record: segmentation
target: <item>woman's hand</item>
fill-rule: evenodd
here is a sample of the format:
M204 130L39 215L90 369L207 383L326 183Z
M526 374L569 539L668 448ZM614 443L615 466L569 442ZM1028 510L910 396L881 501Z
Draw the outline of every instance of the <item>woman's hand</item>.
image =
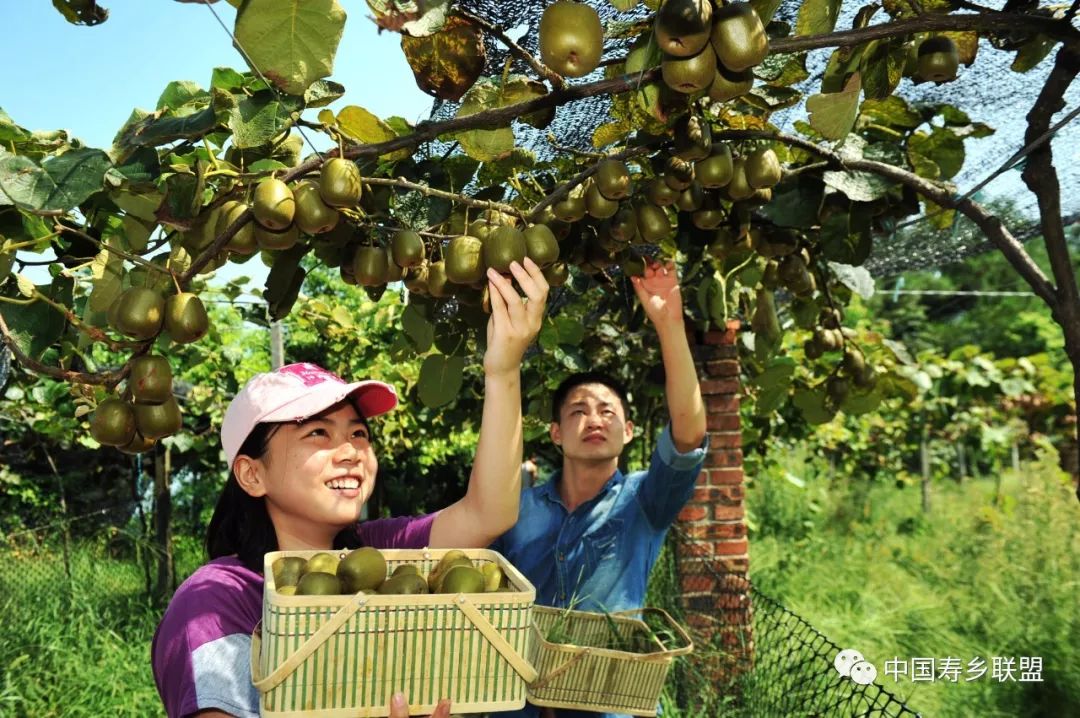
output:
M487 269L488 285L491 314L487 327L487 348L484 358L484 370L489 376L518 371L524 352L537 335L542 325L549 287L539 266L526 257L523 265L513 262L509 269L526 296L521 298L510 280L493 269Z
M403 693L398 692L391 697L389 718L409 718L409 710L407 700ZM450 714L450 701L447 699L441 699L435 710L430 716L430 718L449 718Z

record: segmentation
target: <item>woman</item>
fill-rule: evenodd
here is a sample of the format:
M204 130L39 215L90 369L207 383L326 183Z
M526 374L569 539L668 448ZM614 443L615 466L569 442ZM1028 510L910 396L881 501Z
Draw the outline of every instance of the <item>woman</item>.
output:
M222 422L221 439L231 473L207 530L209 561L178 588L156 632L152 648L152 663L158 690L170 718L195 715L258 717L260 700L250 675L250 636L261 616L263 554L276 550L328 549L364 545L380 548L485 547L517 521L522 451L520 364L525 350L540 330L548 287L538 266L526 258L523 267L515 262L510 270L527 297L522 300L509 279L489 269L488 286L492 311L487 328L487 349L484 356L485 396L479 440L466 495L451 506L426 516L358 522L361 508L372 494L377 468L367 421L392 409L398 402L392 386L373 381L349 383L314 365L296 364L253 377L231 403ZM391 717L408 715L404 697L397 693L391 703ZM433 716L449 716L449 704L443 701Z

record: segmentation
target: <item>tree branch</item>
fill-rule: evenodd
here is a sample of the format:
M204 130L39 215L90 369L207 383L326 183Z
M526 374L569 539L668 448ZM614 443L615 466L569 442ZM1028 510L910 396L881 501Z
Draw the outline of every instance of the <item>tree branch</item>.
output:
M424 195L446 199L462 204L497 211L508 214L512 214L524 219L524 215L521 210L510 205L493 201L479 200L463 195L441 190L413 182L400 177L395 179L387 178L362 177L363 184L397 187L419 192Z
M954 14L929 14L910 19L873 25L863 28L815 35L780 38L770 41L770 54L799 52L830 47L847 47L874 40L934 31L997 31L1014 33L1018 31L1029 31L1071 44L1080 43L1080 32L1069 23L1058 19L1027 14L996 12Z
M26 368L36 373L70 383L76 383L96 385L102 385L112 388L126 377L130 371L128 363L114 372L92 373L70 371L46 365L31 358L21 350L11 333L2 314L0 314L0 336L8 347L17 361Z
M1047 140L1030 153L1022 175L1023 180L1038 201L1041 231L1057 286L1057 295L1060 301L1058 318L1065 329L1066 346L1070 355L1080 357L1080 297L1068 250L1062 217L1060 186L1052 155L1052 143ZM1029 144L1047 134L1053 115L1064 107L1064 94L1080 70L1080 55L1066 46L1058 51L1053 69L1027 117L1028 123L1025 139Z
M957 197L951 189L930 181L902 168L876 161L861 159L845 159L839 154L803 138L782 133L771 133L760 131L726 131L714 134L714 139L774 139L805 150L826 159L838 169L869 172L903 184L944 207L957 210L974 222L1003 254L1013 267L1025 280L1037 295L1056 313L1059 303L1053 287L1040 269L1000 219L972 200Z
M596 172L599 166L599 161L593 163L560 185L529 210L527 217L529 221L536 221L544 209L567 197L572 189L582 183ZM657 143L649 143L604 156L604 158L623 160L652 151Z
M565 85L563 77L549 68L530 53L506 35L502 28L477 15L457 7L455 12L462 17L479 26L486 32L494 36L509 49L511 53L526 63L540 76L548 80L554 89L562 89Z

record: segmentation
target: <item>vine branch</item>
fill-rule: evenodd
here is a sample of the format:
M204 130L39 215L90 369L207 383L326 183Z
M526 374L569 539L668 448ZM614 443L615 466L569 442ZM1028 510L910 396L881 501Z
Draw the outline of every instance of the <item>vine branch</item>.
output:
M554 89L562 89L565 85L564 78L549 68L534 56L509 37L502 28L477 15L463 9L459 8L455 12L462 17L477 25L486 32L494 36L509 49L511 53L526 63L540 76L548 80Z
M21 350L11 333L2 314L0 314L0 336L18 362L35 373L70 383L101 385L112 388L126 377L129 372L128 364L113 372L95 373L79 372L46 365L30 357Z

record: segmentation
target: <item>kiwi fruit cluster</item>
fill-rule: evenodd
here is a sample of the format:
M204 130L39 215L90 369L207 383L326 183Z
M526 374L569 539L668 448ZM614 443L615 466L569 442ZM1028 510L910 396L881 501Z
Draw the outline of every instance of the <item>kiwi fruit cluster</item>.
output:
M379 549L364 546L339 556L328 552L320 552L307 558L291 556L278 558L272 564L275 590L282 595L350 595L358 593L403 595L407 594L508 592L516 590L497 563L486 561L473 562L462 550L449 550L424 577L421 564L400 562L391 572L387 561Z

